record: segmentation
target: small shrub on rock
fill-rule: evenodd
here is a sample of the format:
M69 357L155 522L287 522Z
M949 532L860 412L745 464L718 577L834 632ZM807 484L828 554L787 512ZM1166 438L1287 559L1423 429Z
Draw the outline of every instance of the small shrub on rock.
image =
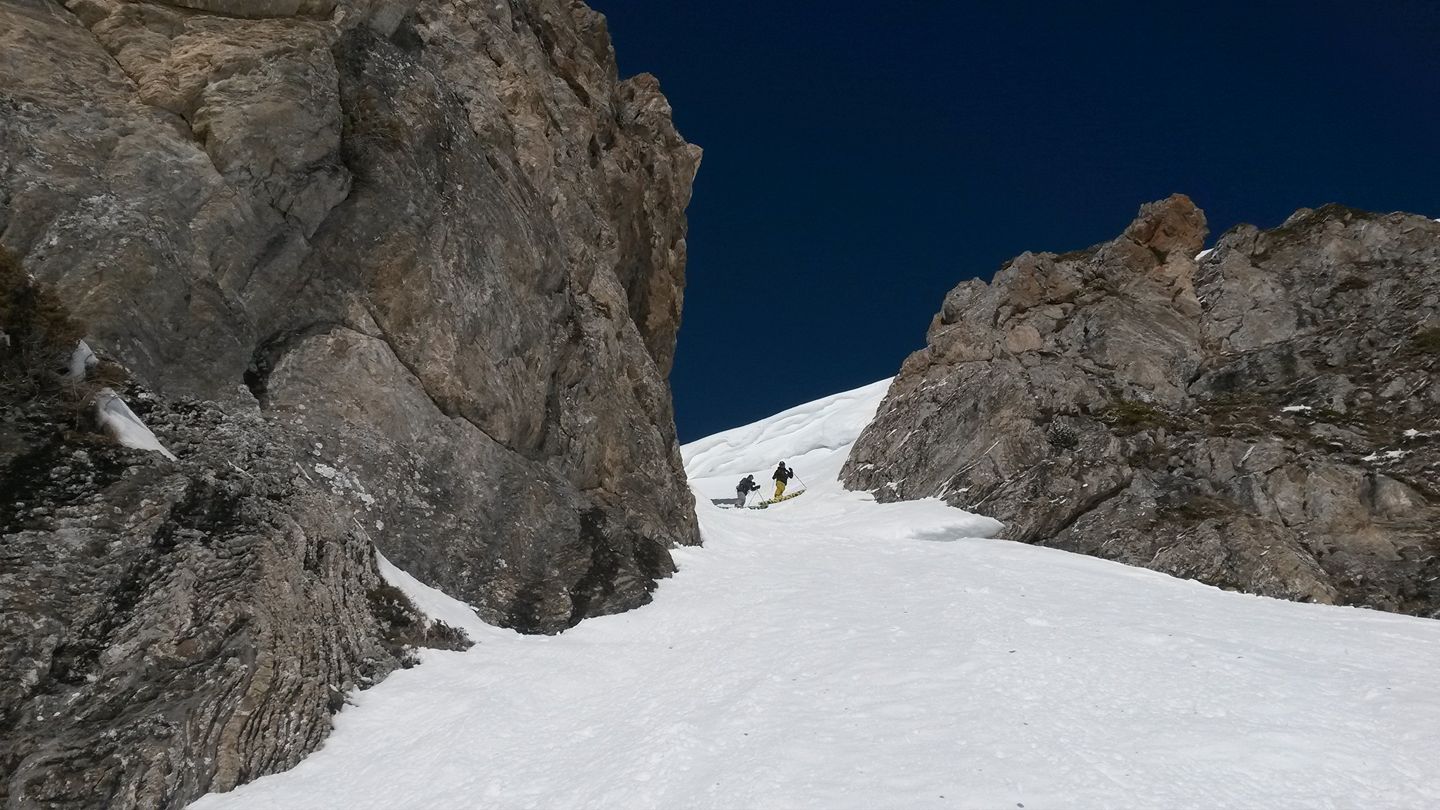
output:
M401 663L402 669L414 666L418 661L411 648L416 647L456 650L466 650L473 644L463 631L439 621L430 622L400 589L388 583L383 582L367 593L372 611L380 625L386 647Z
M1440 355L1440 327L1423 330L1415 334L1411 340L1412 347L1421 354Z
M1078 432L1073 426L1053 421L1046 430L1046 439L1052 446L1065 450L1073 449L1078 446L1080 438Z
M1162 411L1146 403L1133 400L1121 399L1113 403L1102 415L1102 420L1116 429L1129 432L1135 432L1147 429L1172 426L1172 420Z

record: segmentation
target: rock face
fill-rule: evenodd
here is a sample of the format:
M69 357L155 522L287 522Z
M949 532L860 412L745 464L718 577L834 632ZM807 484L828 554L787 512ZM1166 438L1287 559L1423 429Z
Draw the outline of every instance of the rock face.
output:
M314 460L272 440L273 431L257 410L233 414L194 400L171 404L124 380L123 369L104 363L85 380L53 378L80 328L68 322L58 301L40 296L0 252L0 317L7 339L0 348L0 451L5 473L0 512L0 791L6 807L152 807L181 805L207 789L222 789L293 764L320 744L346 692L373 682L407 659L405 644L455 645L456 639L426 627L406 600L378 578L370 536L351 511L337 508L329 482L303 474ZM165 440L178 459L119 446L92 430L91 405L113 383Z
M8 654L0 667L0 772L7 774L0 795L14 806L178 806L208 789L223 790L266 773L291 767L320 744L345 692L378 679L397 665L367 596L380 590L368 535L342 520L319 489L298 487L283 449L255 442L264 431L192 405L163 414L173 441L205 448L176 467L121 448L62 439L43 419L25 452L8 469L30 474L19 490L7 490L0 548L0 638Z
M1145 206L1119 239L1064 255L1024 253L1004 266L990 284L971 280L951 290L929 330L926 347L908 358L875 419L858 441L842 476L848 485L888 499L932 497L1006 521L1005 537L1086 553L1262 595L1440 616L1440 314L1440 223L1405 214L1377 215L1336 206L1300 211L1277 230L1236 227L1198 257L1207 231L1203 214L1183 195Z
M666 382L679 320L685 251L683 211L700 153L677 136L656 82L647 75L619 82L603 18L577 2L153 3L30 0L0 7L0 238L89 325L88 337L162 394L261 406L280 431L299 424L322 441L326 464L367 496L365 521L382 551L413 574L475 604L487 619L529 631L558 631L583 617L635 607L671 568L667 547L698 542L692 499L684 484Z
M5 654L17 669L0 694L2 799L12 805L169 806L293 764L324 736L336 692L381 676L403 658L393 600L376 577L371 543L412 574L471 603L485 619L529 632L557 632L586 617L635 608L673 567L667 548L699 541L666 386L682 304L686 207L700 152L680 138L653 77L619 80L603 17L577 2L432 0L14 0L0 5L0 241L76 320L115 378L109 381L179 460L119 448L94 437L72 412L9 391L0 442Z

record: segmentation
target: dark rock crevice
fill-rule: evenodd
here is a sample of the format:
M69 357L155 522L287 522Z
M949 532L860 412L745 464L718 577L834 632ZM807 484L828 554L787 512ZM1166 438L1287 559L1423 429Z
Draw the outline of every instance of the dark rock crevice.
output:
M1081 500L1063 522L1046 534L1050 537L1060 537L1073 526L1088 516L1104 507L1107 503L1121 494L1130 484L1129 479L1092 496Z
M312 337L324 334L336 328L347 327L343 322L332 320L319 320L270 335L259 344L252 353L251 361L243 376L243 382L262 408L267 407L269 378L276 364L297 345Z

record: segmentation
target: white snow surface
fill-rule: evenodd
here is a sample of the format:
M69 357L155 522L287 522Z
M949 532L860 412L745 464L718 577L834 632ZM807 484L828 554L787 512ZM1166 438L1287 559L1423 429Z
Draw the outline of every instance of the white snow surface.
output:
M1168 808L1440 808L1440 622L1353 609L1291 603L1232 593L1088 557L982 537L998 524L931 501L882 505L838 486L838 467L885 390L879 383L683 447L696 495L705 547L675 551L680 573L660 585L653 604L625 614L592 619L556 637L525 636L475 623L464 627L479 643L467 653L425 651L422 663L352 697L325 746L292 770L195 803L202 810L237 808L584 808L740 810L746 808ZM812 487L805 495L762 511L714 508L744 473L767 473L783 456ZM386 574L436 618L464 606L388 568Z
M682 457L692 483L717 478L727 482L714 497L733 496L735 483L746 474L755 474L758 482L765 483L779 461L786 461L804 477L804 469L812 459L843 462L849 447L872 419L891 382L885 379L854 390L793 408L756 423L722 432L683 446Z

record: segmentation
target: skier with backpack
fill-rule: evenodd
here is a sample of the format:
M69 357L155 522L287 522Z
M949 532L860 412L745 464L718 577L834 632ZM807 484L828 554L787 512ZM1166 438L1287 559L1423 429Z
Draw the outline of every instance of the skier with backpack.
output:
M787 467L784 461L781 461L777 467L772 477L775 482L775 492L773 500L779 500L783 494L790 479L795 476L794 470Z
M744 507L747 496L751 492L760 490L761 486L755 481L753 475L747 475L738 483L736 488L737 500L737 507Z

